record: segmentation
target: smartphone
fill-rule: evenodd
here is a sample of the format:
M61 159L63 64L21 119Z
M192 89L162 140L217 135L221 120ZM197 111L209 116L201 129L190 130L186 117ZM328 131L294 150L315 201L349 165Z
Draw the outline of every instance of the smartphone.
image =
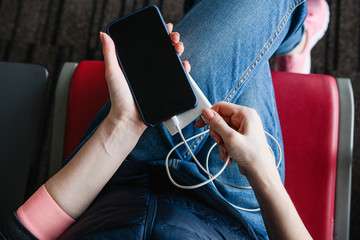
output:
M174 116L193 108L197 106L197 98L194 92L180 58L175 50L164 21L158 8L152 4L111 23L107 27L107 32L114 41L118 59L143 120L148 126L152 126L169 119Z

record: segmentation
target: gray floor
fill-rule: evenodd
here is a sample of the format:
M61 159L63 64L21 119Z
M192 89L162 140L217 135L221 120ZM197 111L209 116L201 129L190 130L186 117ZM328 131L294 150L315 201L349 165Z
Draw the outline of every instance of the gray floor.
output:
M183 0L177 0L44 0L0 0L0 61L26 62L41 64L49 70L50 76L50 85L48 91L48 106L44 116L47 122L45 134L43 136L43 146L41 150L41 156L38 161L39 170L31 182L31 186L37 186L43 182L46 177L47 162L49 158L49 144L51 136L51 130L52 98L57 77L63 63L67 61L77 62L86 59L102 59L98 34L99 30L104 30L107 23L121 16L150 3L158 5L161 9L166 21L176 23L180 20L183 14ZM329 74L335 77L346 77L351 78L354 90L356 106L359 106L360 92L360 4L359 0L328 0L331 11L331 18L328 31L324 38L317 44L312 53L312 72ZM358 147L360 143L360 115L356 114L353 171L351 230L351 239L360 239L360 231L357 227L360 222L360 208L358 204L360 196L360 151Z

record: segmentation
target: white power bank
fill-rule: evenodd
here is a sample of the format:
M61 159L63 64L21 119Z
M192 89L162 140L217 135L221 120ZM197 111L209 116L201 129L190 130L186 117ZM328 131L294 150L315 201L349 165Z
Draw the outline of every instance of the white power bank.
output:
M189 73L188 75L194 91L198 99L198 102L197 107L180 114L177 117L179 121L180 126L181 130L197 118L202 114L202 110L206 108L211 108L212 106L206 97L193 79L190 75ZM171 120L168 120L163 122L163 123L170 133L172 135L174 135L178 132L176 127L172 122Z

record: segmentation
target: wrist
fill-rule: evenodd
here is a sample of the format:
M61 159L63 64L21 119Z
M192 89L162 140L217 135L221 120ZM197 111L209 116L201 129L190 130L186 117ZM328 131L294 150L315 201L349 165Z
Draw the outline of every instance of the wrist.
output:
M115 119L109 114L102 123L99 127L97 131L101 138L102 145L110 155L124 155L126 156L130 153L137 143L142 134L146 128L146 125L142 126L141 124L137 124L130 120L131 119L123 118Z
M143 122L141 119L135 119L129 118L124 116L116 117L113 115L117 115L112 113L112 111L110 111L110 112L104 121L105 123L106 121L107 127L112 131L120 133L118 134L123 134L131 138L135 138L136 139L140 138L140 137L146 129L147 127Z
M247 170L247 176L249 183L254 187L252 188L260 187L258 188L263 188L269 185L278 184L282 184L281 178L275 163L275 160L273 155L269 150L267 151L261 152L264 153L256 157L251 161L252 163Z
M265 167L261 167L255 168L251 171L248 171L248 175L247 177L250 184L254 190L258 189L263 190L271 188L275 186L282 185L282 183L280 175L277 170L276 166L269 166Z

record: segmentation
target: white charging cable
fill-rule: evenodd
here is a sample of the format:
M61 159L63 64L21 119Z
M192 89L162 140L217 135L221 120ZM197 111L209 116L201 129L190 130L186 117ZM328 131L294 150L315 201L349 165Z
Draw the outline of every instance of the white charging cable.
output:
M209 163L208 165L210 154L213 149L218 143L213 144L209 150L206 159L206 169L203 167L194 154L187 142L200 136L208 133L209 129L206 130L192 137L185 139L183 134L178 120L176 116L175 116L170 119L176 127L180 136L181 136L183 142L179 143L170 150L166 157L165 162L166 170L170 181L177 187L183 189L195 189L203 186L211 182L216 189L217 189L213 181L215 180L228 186L239 189L251 189L251 186L237 186L223 181L216 178L223 173L230 160L230 156L228 156L222 168L213 176L209 171ZM185 145L195 162L200 168L203 171L208 175L209 179L205 181L198 184L192 185L181 185L175 182L171 175L169 168L169 159L172 152L185 143ZM264 131L266 135L267 135L274 141L277 146L279 150L279 158L278 162L276 166L278 168L280 165L282 157L282 151L280 145L276 139L268 132ZM237 206L233 204L224 198L229 204L236 208L240 210L251 212L255 212L260 210L260 208L249 209ZM275 157L273 152L269 145L269 148L273 155Z

